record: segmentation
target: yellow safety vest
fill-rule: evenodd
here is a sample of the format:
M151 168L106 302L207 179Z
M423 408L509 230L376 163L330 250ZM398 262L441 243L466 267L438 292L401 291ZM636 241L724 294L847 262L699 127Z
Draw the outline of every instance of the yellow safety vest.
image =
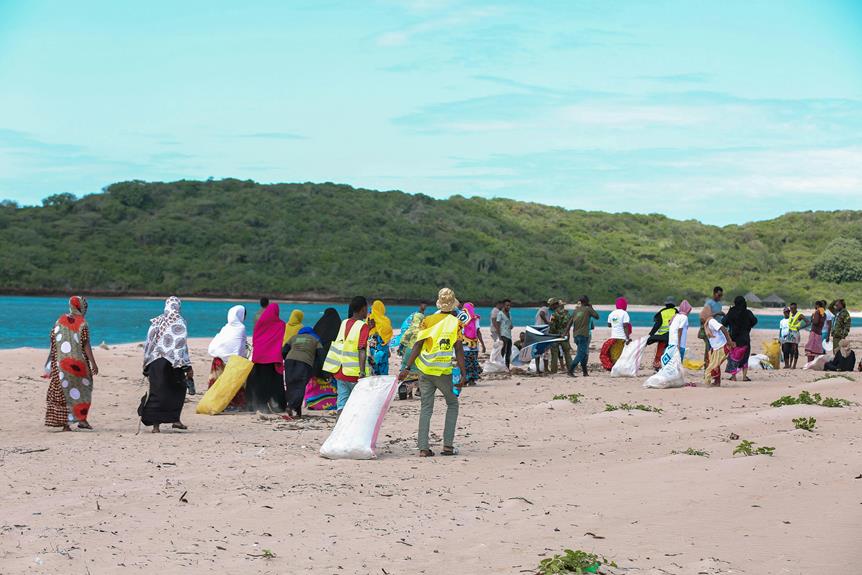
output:
M349 333L345 334L347 320L343 320L341 324L337 337L332 343L323 366L323 371L334 374L341 370L344 375L356 377L360 375L359 341L361 330L366 323L357 319L351 328Z
M669 333L669 327L671 322L673 318L677 313L675 308L665 308L659 312L662 319L662 323L660 327L656 332L655 336L661 336L665 335Z
M440 321L431 327L421 331L417 336L417 341L430 340L432 344L430 349L426 350L424 345L415 362L417 369L427 375L446 375L452 373L452 361L455 356L455 345L458 341L460 324L456 317L449 315L448 317Z
M788 326L791 331L796 331L798 332L803 322L804 318L803 314L801 312L797 312L796 315L790 317L789 319Z

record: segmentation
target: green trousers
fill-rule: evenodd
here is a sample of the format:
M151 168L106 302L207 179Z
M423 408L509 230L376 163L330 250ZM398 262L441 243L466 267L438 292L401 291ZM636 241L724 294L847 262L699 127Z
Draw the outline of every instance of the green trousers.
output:
M557 373L558 369L559 353L561 347L565 360L564 369L567 370L571 364L572 359L571 354L571 347L568 340L558 344L551 348L551 354L550 373Z
M436 376L423 374L419 376L418 385L421 396L418 436L418 450L429 450L429 438L430 424L434 406L436 391L441 390L446 402L446 411L443 438L443 447L454 447L454 438L459 408L459 400L453 391L453 384L451 374Z

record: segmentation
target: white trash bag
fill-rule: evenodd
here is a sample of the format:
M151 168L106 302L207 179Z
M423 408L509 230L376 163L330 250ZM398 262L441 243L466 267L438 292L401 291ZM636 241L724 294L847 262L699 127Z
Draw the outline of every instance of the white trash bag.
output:
M808 362L804 365L803 370L824 371L825 365L827 362L831 361L834 357L832 353L828 353L816 356L813 360Z
M680 358L678 350L676 346L670 346L661 357L662 364L662 368L644 382L643 387L647 388L662 389L683 387L685 384L685 371Z
M636 377L647 342L648 337L642 337L626 345L621 355L611 370L611 377Z
M381 425L391 403L397 386L397 377L392 375L361 378L355 386L333 430L321 448L319 453L324 457L330 459L376 459L376 442Z
M503 354L504 343L500 340L498 340L493 343L491 353L489 359L483 363L483 373L489 374L494 373L508 372Z
M822 343L822 347L824 351L826 354L833 353L834 349L834 343L831 341L823 341Z

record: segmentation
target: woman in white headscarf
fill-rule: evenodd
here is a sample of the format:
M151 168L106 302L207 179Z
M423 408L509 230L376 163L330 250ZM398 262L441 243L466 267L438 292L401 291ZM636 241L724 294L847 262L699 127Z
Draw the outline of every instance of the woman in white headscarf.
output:
M230 308L227 314L227 322L209 344L208 353L213 358L208 383L208 390L222 374L226 364L231 356L248 357L246 329L244 322L246 311L244 306L238 305ZM244 390L240 389L227 408L240 408L245 404L244 395Z
M187 342L188 333L186 323L180 314L181 304L179 298L172 296L166 300L163 314L152 319L144 349L144 374L149 380L149 391L142 399L138 411L142 423L147 426L153 425L153 433L159 433L161 423L171 423L174 429L188 429L180 420L181 413L187 390L193 390L193 372Z

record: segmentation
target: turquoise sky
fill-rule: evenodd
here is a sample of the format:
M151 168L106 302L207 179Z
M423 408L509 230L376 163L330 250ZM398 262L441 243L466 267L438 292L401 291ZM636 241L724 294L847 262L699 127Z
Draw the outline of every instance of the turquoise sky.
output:
M786 211L862 207L862 1L608 1L464 2L440 0L386 1L234 1L0 0L0 197L30 204L57 192L91 193L114 181L236 177L264 182L329 181L448 197L453 194L506 197L585 209L654 213L721 224L773 217Z

